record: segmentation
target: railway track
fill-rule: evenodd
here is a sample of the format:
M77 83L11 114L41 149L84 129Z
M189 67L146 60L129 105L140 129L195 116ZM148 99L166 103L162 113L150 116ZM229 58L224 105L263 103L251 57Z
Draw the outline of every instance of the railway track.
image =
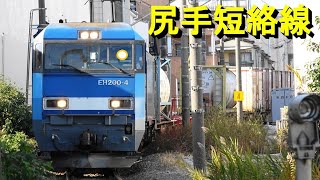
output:
M69 171L61 172L52 172L53 176L52 178L49 178L49 180L122 180L122 179L118 173L117 174L116 170L111 169L107 169L107 170L94 171L82 170Z

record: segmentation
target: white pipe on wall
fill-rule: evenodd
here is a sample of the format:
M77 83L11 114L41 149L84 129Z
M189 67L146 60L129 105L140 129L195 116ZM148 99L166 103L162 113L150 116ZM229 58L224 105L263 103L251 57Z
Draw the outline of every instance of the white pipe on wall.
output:
M2 53L1 59L2 65L1 63L1 68L2 78L4 79L5 74L4 73L5 59L5 55L4 57L5 51L4 52L5 48L4 46L5 44L5 35L3 32L1 38L2 39L1 42L1 48L2 46L1 51L2 52L1 55Z

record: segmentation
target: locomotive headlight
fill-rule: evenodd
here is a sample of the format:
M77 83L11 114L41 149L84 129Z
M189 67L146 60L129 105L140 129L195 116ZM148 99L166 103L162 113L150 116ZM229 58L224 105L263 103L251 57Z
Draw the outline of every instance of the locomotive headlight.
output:
M93 31L89 30L91 31L79 31L79 38L84 40L91 39L99 39L100 33L99 31Z
M57 101L57 107L63 109L67 107L67 100L63 99L61 99Z
M115 109L120 108L121 103L120 100L111 100L110 104L111 106L111 108Z
M131 102L133 102L131 98L114 98L116 99L111 99L109 102L109 108L112 109L132 109L133 105L133 103Z
M58 99L52 98L45 98L43 102L44 102L44 109L67 109L69 104L68 101L68 99L62 98L56 98Z
M116 56L120 61L125 60L128 58L128 52L126 50L123 49L119 50L116 54Z
M90 36L88 31L84 31L80 32L80 38L83 39L88 39L89 37Z
M97 31L93 31L91 32L90 33L90 39L98 39L99 37L99 33Z

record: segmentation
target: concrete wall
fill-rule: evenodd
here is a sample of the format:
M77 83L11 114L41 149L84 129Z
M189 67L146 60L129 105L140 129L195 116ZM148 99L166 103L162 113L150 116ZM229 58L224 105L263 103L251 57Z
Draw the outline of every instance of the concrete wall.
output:
M4 74L5 78L10 80L16 83L18 87L24 89L25 86L26 76L27 46L28 34L29 14L30 10L38 7L38 0L29 0L25 1L19 0L7 0L1 2L0 11L0 74ZM52 23L56 23L60 19L67 19L68 22L78 22L85 21L89 22L90 18L89 9L89 3L85 4L88 0L46 0L47 14L47 22ZM38 24L38 13L35 13L34 23ZM4 64L4 72L2 72L2 64ZM3 44L1 43L3 39ZM1 50L4 49L4 52Z

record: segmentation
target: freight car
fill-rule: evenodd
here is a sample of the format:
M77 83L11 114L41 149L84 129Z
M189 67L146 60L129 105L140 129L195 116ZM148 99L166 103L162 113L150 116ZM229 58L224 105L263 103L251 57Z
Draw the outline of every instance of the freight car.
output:
M294 88L293 77L293 73L286 71L276 71L271 69L263 68L242 67L241 71L242 75L242 89L244 92L243 111L251 113L256 112L265 113L269 113L271 110L271 92L273 89L284 88ZM205 103L207 104L207 107L214 106L221 106L222 102L222 78L223 74L221 70L222 66L216 66L211 67L204 67L203 74L203 82ZM234 107L235 103L233 100L233 93L236 88L236 84L235 67L229 66L226 71L226 107L230 109Z

